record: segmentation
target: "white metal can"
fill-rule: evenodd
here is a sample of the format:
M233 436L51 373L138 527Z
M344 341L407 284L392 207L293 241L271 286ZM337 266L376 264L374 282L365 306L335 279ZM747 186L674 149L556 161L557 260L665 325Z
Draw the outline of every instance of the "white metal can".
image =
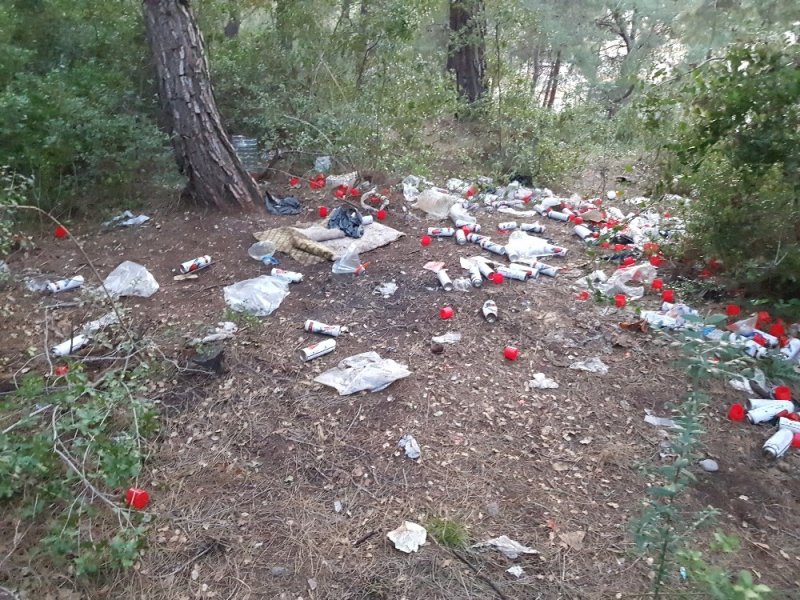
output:
M432 227L427 229L427 235L434 237L451 237L455 235L455 229L447 227L445 228L434 228Z
M492 241L488 238L483 238L485 239L480 240L479 245L484 249L491 252L501 255L505 255L506 251L505 247Z
M486 301L483 305L482 310L482 314L485 320L490 323L494 323L498 318L498 309L495 301L490 299Z
M208 267L212 263L212 259L209 255L205 255L185 262L180 265L181 273L187 273L199 270Z
M526 271L514 269L501 265L496 268L496 272L501 274L506 278L513 279L521 281L526 281L530 277L532 273L530 271Z
M461 245L465 245L467 242L466 234L464 233L463 229L459 228L460 229L456 229L455 236L457 244Z
M780 429L770 437L764 444L762 450L765 456L769 458L775 459L784 455L791 445L793 437L793 432L788 429Z
M472 225L472 220L459 219L455 219L454 222L455 227L458 228L468 227Z
M366 226L372 224L374 221L374 217L371 215L364 215L366 216L362 216L362 225Z
M545 275L551 277L556 277L559 269L558 267L554 267L543 263L538 263L538 274Z
M57 357L66 356L82 348L88 344L90 338L86 335L80 334L57 345L52 347L50 351L52 355Z
M569 220L569 215L563 212L560 212L551 210L546 213L547 217L551 219L560 221L565 222Z
M764 422L770 421L783 411L788 410L786 406L773 404L771 405L767 405L752 409L747 412L747 420L752 424L758 424Z
M482 277L478 265L473 263L469 270L470 278L471 283L473 287L478 288L482 287Z
M326 339L305 348L300 351L301 357L304 362L307 362L334 351L336 347L336 341L332 339Z
M488 279L494 274L494 270L484 261L475 261L478 269L482 276Z
M544 233L546 227L538 223L520 223L520 229L525 232L532 233Z
M442 269L436 272L438 279L444 290L449 292L453 290L453 284L450 278L445 269Z
M471 242L472 243L477 243L479 244L482 240L487 239L489 239L485 236L477 233L469 233L466 237L467 241Z
M476 223L472 223L474 224L466 224L462 227L465 229L465 233L480 233L481 229L480 225Z
M508 222L502 222L497 225L497 229L500 231L514 231L519 227L517 222L512 221Z
M795 407L793 401L783 400L766 399L756 398L752 398L745 401L745 405L748 410L752 410L766 406L781 406L783 410L788 410L790 413L795 411Z
M583 240L585 240L592 237L592 232L589 228L583 225L577 225L572 229L576 235Z
M80 275L73 276L75 277L47 283L47 290L52 293L56 293L73 289L80 287L84 282L84 277Z
M295 272L282 269L278 268L273 268L270 274L274 277L288 281L292 283L298 283L303 281L303 274L299 272Z
M334 337L337 337L343 333L347 333L347 327L336 325L330 325L317 321L308 319L304 324L304 330L313 333L317 333Z

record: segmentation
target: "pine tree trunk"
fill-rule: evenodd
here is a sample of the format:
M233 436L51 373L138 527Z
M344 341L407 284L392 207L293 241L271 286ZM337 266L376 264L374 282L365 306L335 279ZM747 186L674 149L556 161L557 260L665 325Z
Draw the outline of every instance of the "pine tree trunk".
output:
M552 109L555 101L556 93L559 81L559 77L561 65L561 51L558 49L556 56L556 60L551 73L551 83L546 104L546 108Z
M449 18L450 36L448 52L447 69L455 73L459 94L469 102L474 102L485 93L485 26L483 1L477 0L451 0L449 7Z
M259 191L256 183L243 167L223 127L213 94L202 36L189 7L189 0L143 0L144 19L158 77L159 93L164 119L171 135L174 152L180 172L189 178L181 198L195 204L229 208L251 209L261 204Z

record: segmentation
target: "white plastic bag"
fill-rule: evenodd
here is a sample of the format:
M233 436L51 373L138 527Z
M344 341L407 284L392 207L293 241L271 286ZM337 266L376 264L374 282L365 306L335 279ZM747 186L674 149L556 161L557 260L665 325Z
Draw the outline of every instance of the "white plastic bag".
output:
M531 236L524 232L520 231L513 231L509 237L509 240L505 247L508 257L511 262L527 259L554 255L563 257L566 253L566 249L550 244L547 240L535 236Z
M109 274L104 281L104 286L109 293L115 296L137 296L146 298L151 296L159 289L159 285L151 273L143 266L137 263L130 261L124 261Z
M642 297L645 291L643 287L634 287L627 284L631 283L650 284L656 276L656 268L649 264L642 264L618 269L605 283L601 283L596 286L601 292L607 296L614 296L619 293L624 294L632 299L638 299Z
M225 302L233 311L250 313L256 316L268 316L278 308L284 299L289 293L288 288L289 282L283 279L266 275L238 282L223 288Z
M349 188L353 187L358 177L358 172L352 172L350 173L335 175L330 175L326 177L325 181L327 189L336 188L342 185L346 185Z
M442 219L448 216L450 208L453 204L462 202L460 197L448 193L444 190L433 188L429 188L418 195L417 201L413 206L413 208L421 210L436 218Z
M411 374L407 367L390 359L382 359L376 352L372 351L351 356L341 361L337 367L324 372L313 380L318 383L333 387L342 395L347 395L365 390L373 392L379 391L387 387L393 382Z
M461 202L451 205L449 211L449 215L452 221L458 226L462 226L466 224L473 224L477 223L477 219L472 215L468 211Z
M352 243L341 257L335 261L332 267L332 273L337 274L358 274L365 270L357 250L357 243Z

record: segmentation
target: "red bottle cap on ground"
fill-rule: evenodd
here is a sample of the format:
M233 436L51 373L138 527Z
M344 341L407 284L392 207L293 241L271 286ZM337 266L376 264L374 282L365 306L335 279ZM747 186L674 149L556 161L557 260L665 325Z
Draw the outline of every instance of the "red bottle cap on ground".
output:
M574 224L577 225L581 225L584 223L584 219L582 217L578 216L576 216L574 220Z
M59 365L55 367L54 372L55 376L60 377L67 375L69 371L69 367L66 365Z
M651 285L652 289L656 290L660 290L663 289L663 280L659 278L657 278L652 281Z
M674 303L675 299L674 291L670 289L665 289L662 294L662 300L665 302Z
M626 249L626 245L622 244L615 244L614 247L614 251L616 252L620 252L625 250Z
M634 264L635 264L636 260L633 256L628 256L623 259L622 264L624 266L630 266Z
M657 255L651 255L648 260L651 265L657 268L660 267L663 261L661 257Z
M381 221L385 219L387 217L387 213L386 210L382 209L378 210L376 214L376 218Z
M60 225L58 225L55 229L54 233L55 237L59 239L63 239L67 237L69 233L68 234L68 230L64 227Z
M734 403L730 408L728 414L728 419L732 421L736 421L740 422L745 420L745 410L742 404Z
M318 210L319 218L323 218L327 217L328 213L328 208L324 206L320 206Z
M600 244L601 248L606 249L610 248L610 244L608 241L604 241Z
M445 306L440 309L440 315L441 319L446 320L451 318L454 316L454 312L453 308L449 306Z
M518 348L511 346L506 346L504 349L504 357L509 360L513 361L518 358L520 352Z
M590 297L589 291L584 290L577 294L577 299L580 300L588 300Z
M617 294L615 297L615 306L618 308L624 308L626 305L627 298L625 294Z
M778 386L773 389L773 394L776 400L787 400L787 401L792 399L791 394L791 389L787 386Z
M420 241L421 245L424 247L430 246L431 242L431 237L427 235L423 235Z
M775 337L779 338L785 335L785 328L782 322L776 322L771 326L769 330L769 334Z
M137 510L141 510L145 508L149 501L149 495L147 491L139 488L128 488L126 495L126 504L131 507Z
M800 448L800 432L794 432L793 435L792 443L791 444L792 448Z
M504 276L500 273L495 272L492 276L492 280L494 284L499 285L503 283L504 281Z
M738 316L741 312L741 307L735 304L730 304L726 306L726 315L729 317L733 317Z

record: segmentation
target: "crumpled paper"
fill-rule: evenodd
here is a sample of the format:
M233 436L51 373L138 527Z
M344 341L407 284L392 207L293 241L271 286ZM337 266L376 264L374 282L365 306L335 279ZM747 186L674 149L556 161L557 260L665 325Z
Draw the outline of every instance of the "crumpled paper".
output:
M425 528L420 525L413 522L404 521L402 525L396 529L388 532L387 536L394 544L396 549L406 553L417 552L420 546L426 542L427 532Z
M499 537L494 538L475 544L471 547L476 549L491 548L495 549L503 553L508 559L515 559L522 554L539 554L537 550L523 545L504 535Z

